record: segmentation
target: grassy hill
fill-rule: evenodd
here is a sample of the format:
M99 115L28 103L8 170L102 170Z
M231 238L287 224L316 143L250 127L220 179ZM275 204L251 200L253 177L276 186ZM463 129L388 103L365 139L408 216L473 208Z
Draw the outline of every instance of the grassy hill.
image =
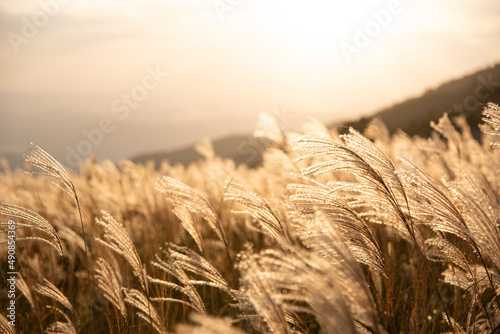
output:
M349 122L330 124L328 128L336 128L343 133L350 125L361 132L373 117L378 117L384 121L391 132L401 129L410 135L416 135L427 136L432 130L428 123L436 121L446 112L452 117L460 115L465 115L475 134L477 130L477 125L481 120L481 112L488 101L500 104L500 63L496 65L458 79L451 80L434 89L430 89L421 96L409 99L374 113L373 115ZM244 163L253 168L261 163L261 153L266 147L267 143L249 136L237 135L215 140L213 144L216 154L224 158L232 158L237 164ZM138 156L130 159L138 164L153 160L157 167L162 160L167 160L173 164L178 163L186 165L202 157L196 151L193 145L182 149L170 152L159 152Z
M214 150L217 155L223 158L230 158L234 160L237 165L243 163L251 167L258 166L261 162L261 154L268 144L267 140L254 138L250 136L239 135L235 135L212 141ZM146 154L134 157L131 160L136 163L144 163L150 161L154 161L157 168L163 160L167 160L172 164L181 163L179 164L187 165L203 157L196 151L195 146L190 146L171 152L159 152Z
M461 115L466 116L472 128L476 128L481 119L480 114L486 102L500 103L500 63L496 65L458 79L451 80L434 89L430 89L421 96L409 99L379 111L368 117L342 124L333 124L329 127L336 127L341 131L351 126L361 131L373 117L378 117L384 121L391 132L400 129L411 135L428 135L431 130L429 123L438 119L446 111L450 117Z

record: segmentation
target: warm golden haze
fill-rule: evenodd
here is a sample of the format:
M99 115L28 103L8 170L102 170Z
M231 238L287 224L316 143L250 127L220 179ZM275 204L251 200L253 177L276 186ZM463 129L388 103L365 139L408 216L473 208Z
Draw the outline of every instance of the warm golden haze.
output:
M74 150L85 137L81 131L98 127L102 119L114 117L114 103L142 83L149 66L171 74L144 98L139 94L131 102L130 115L124 120L116 120L116 130L92 149L99 159L110 158L115 161L148 152L173 150L196 143L204 137L218 137L252 132L259 113L285 107L299 117L312 116L325 123L357 118L421 93L431 87L497 63L500 59L500 2L493 0L422 1L402 0L322 1L301 2L278 0L224 0L162 1L31 0L1 2L0 7L0 101L0 155L18 153L27 142L35 142L49 150L66 165L67 146ZM346 44L352 52L347 59L342 47ZM57 138L67 138L62 146ZM51 128L49 137L44 128Z
M0 296L0 333L225 334L285 334L500 333L500 0L358 0L354 1L216 0L25 0L0 2L0 269L4 288Z
M429 138L411 137L400 131L392 135L381 121L375 118L362 134L352 129L344 137L316 122L305 124L301 134L266 128L256 132L274 142L265 152L262 166L253 169L216 156L208 139L196 147L205 159L187 167L164 164L156 171L153 165L139 166L125 160L119 164L86 160L79 175L70 173L38 146L25 159L49 176L37 177L7 168L0 176L0 228L5 232L15 229L16 237L2 232L3 241L15 241L15 259L6 258L7 242L1 243L0 265L16 272L11 306L15 315L0 313L0 328L10 334L14 328L17 332L84 333L320 333L491 333L500 327L499 298L500 249L498 175L499 170L500 106L489 103L483 114L481 142L475 140L463 116L450 120L447 115L431 125L434 131Z

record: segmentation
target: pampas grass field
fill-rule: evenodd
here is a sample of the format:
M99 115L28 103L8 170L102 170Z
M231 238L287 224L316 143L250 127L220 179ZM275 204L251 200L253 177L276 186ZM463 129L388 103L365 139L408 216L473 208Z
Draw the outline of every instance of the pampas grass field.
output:
M258 130L274 143L264 153L262 165L254 169L217 157L208 141L197 146L204 159L187 167L165 163L157 171L153 164L136 165L126 160L117 164L86 160L75 174L68 171L41 148L35 146L25 155L26 171L11 170L5 162L0 179L0 266L6 283L8 219L16 222L16 327L8 325L5 312L9 302L5 291L1 296L0 325L1 333L222 333L226 334L259 333L293 334L310 333L500 333L500 149L500 107L489 103L483 112L480 140L474 138L464 118L450 119L445 115L434 125L430 138L410 137L401 131L391 135L379 119L371 122L362 134L352 129L342 136L318 123L306 123L301 133L285 133L277 127Z

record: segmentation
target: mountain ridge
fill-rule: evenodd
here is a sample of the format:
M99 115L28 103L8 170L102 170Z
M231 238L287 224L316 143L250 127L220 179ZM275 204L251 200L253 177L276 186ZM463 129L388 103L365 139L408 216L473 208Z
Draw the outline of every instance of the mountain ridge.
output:
M350 126L358 130L363 130L372 118L378 117L385 123L391 133L399 129L410 135L417 135L426 136L430 134L431 129L429 125L431 121L437 121L446 111L451 118L460 115L466 116L468 123L474 130L481 121L481 112L487 102L500 103L500 63L456 79L449 80L435 88L429 89L420 96L410 98L382 109L369 116L365 116L356 120L345 122L339 126L335 123L329 124L330 128L336 127L341 133Z
M257 167L262 161L262 153L269 144L268 140L253 137L249 135L233 135L217 139L212 142L215 153L222 158L231 158L237 165L241 164L245 164L251 167ZM129 159L135 163L143 164L153 160L157 169L163 160L167 160L172 164L178 164L187 165L204 157L197 151L194 145L167 152L155 152L138 155Z
M430 121L436 121L446 112L452 117L460 115L464 115L475 133L477 130L477 126L481 121L481 113L485 103L490 102L500 104L500 63L494 65L456 79L451 79L433 88L429 89L419 96L409 98L356 120L330 123L326 127L336 129L340 132L345 132L350 126L361 132L373 118L378 117L386 124L392 134L399 128L410 135L428 136L431 130ZM267 144L261 141L257 146L258 141L249 135L233 135L214 140L213 143L216 154L224 158L232 158L236 164L245 163L251 167L258 165L261 160L261 155ZM195 151L194 146L189 146L175 151L150 153L132 157L132 162L141 163L151 160L158 166L162 160L168 160L172 164L179 163L186 165L203 157Z

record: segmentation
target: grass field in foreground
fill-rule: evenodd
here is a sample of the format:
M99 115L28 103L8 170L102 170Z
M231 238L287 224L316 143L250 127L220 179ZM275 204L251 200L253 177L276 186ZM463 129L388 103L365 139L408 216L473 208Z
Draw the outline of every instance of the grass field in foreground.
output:
M317 123L306 124L301 134L284 132L274 126L258 131L274 143L264 154L262 164L254 169L215 156L209 141L196 147L205 159L187 167L164 163L158 171L152 165L85 161L77 174L69 173L43 149L35 146L25 159L34 174L10 170L6 164L0 178L0 224L1 232L0 263L4 283L11 264L17 272L15 298L8 297L7 286L1 296L0 331L8 333L235 333L486 333L500 331L500 234L499 230L500 152L496 145L500 134L500 108L492 103L484 110L481 142L474 140L463 117L451 120L444 114L429 138L410 137L401 131L391 136L379 119L371 122L362 135L354 130L341 137ZM9 231L15 224L15 256L9 259ZM15 327L10 326L7 307L15 300Z

